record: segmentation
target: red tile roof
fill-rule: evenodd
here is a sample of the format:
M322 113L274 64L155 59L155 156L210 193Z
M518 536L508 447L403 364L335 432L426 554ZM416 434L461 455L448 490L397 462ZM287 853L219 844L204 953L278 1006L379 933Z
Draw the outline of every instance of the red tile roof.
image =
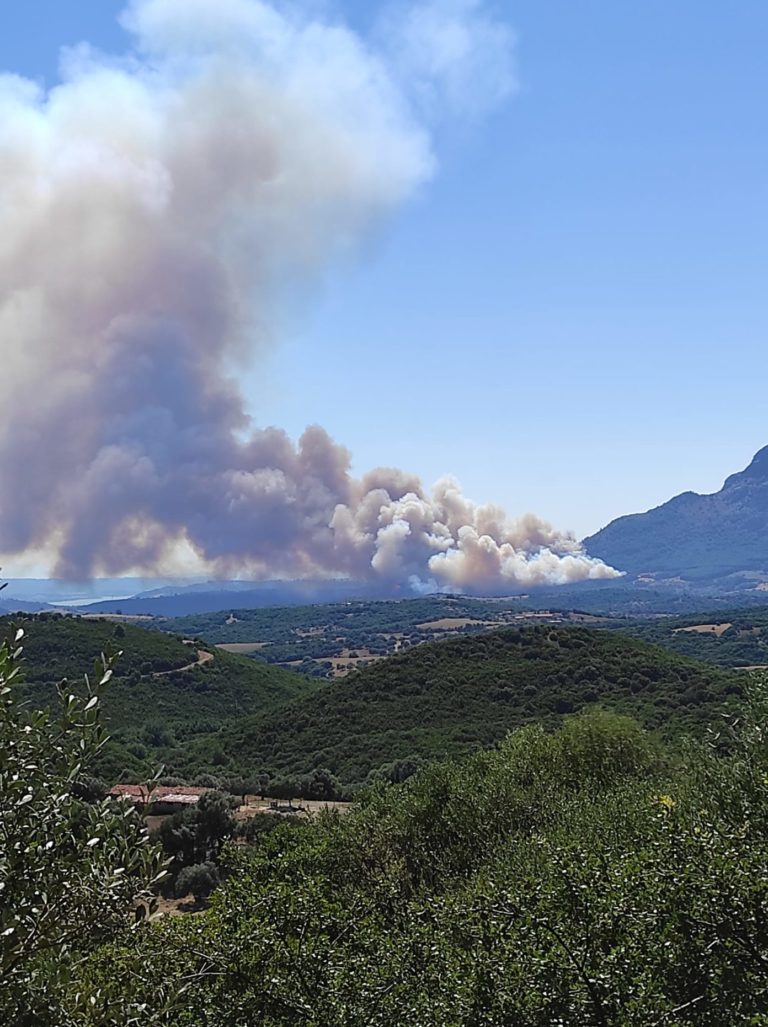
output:
M201 787L185 786L166 786L158 785L151 792L151 802L165 801L176 803L190 804L198 800L200 796L211 789ZM134 784L117 784L110 791L110 796L131 798L136 802L146 803L148 799L148 791L146 785Z

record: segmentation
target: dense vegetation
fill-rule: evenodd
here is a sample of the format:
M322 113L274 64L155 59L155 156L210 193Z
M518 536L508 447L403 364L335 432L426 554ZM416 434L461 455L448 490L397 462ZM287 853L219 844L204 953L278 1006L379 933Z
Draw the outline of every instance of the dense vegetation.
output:
M274 642L294 640L297 632L322 628L327 634L336 633L352 640L389 633L410 632L422 624L443 618L502 619L506 612L528 608L523 599L507 601L443 596L432 596L419 599L383 601L362 601L310 606L228 611L223 613L209 613L172 619L165 625L189 635L196 635L217 643L262 640Z
M448 632L476 633L508 622L527 608L523 600L501 601L460 597L433 596L419 599L380 601L361 601L311 606L251 610L243 609L178 618L160 623L165 630L179 631L220 644L259 644L250 655L271 663L301 665L301 672L326 676L331 674L330 660L342 656L367 658L385 656L431 639L442 637Z
M243 719L182 752L172 754L174 772L185 773L214 764L212 752L227 756L219 770L234 773L259 771L285 778L319 767L328 768L346 784L364 781L373 770L385 772L400 761L455 756L496 743L512 728L535 722L553 727L562 716L597 704L635 715L647 726L665 732L702 731L728 700L739 694L744 679L613 633L576 628L539 627L507 630L427 644L362 670L270 714Z
M137 681L141 676L183 667L196 659L194 649L182 643L181 638L148 631L136 626L103 620L88 619L51 613L39 613L0 618L0 636L5 637L17 623L25 629L27 636L25 651L25 679L28 684L57 682L63 679L79 680L100 653L117 649L121 651L119 674L125 680Z
M768 628L768 609L763 591L751 596L757 607L711 611L712 595L699 596L695 602L683 591L672 602L669 591L660 594L656 603L654 589L609 589L603 587L573 596L567 587L513 599L477 599L466 597L435 596L410 600L347 603L273 609L227 611L158 622L164 629L204 638L208 643L253 645L250 655L257 659L295 667L305 673L329 677L332 658L342 670L358 668L368 657L375 658L405 650L419 643L458 634L479 634L506 625L520 626L538 622L581 624L611 627L688 656L725 666L753 665L768 661L757 628ZM678 628L709 622L732 622L734 628L717 645L708 645L710 639L677 633ZM687 612L680 616L648 620L649 613L669 612L677 607ZM578 609L567 608L568 597L577 601ZM606 615L610 610L623 612L621 619ZM549 595L549 607L543 600Z
M119 938L93 955L68 987L58 991L64 1025L73 994L112 987L111 1006L98 999L80 1024L101 1025L122 990L124 1005L141 994L146 1022L175 1027L343 1027L502 1027L600 1027L733 1027L766 1024L768 941L768 754L762 727L768 712L760 697L735 736L719 741L717 750L691 749L682 764L670 760L633 722L602 713L568 719L554 735L533 726L512 734L500 747L453 764L435 765L400 787L378 788L348 817L328 815L299 830L270 832L252 848L228 851L230 877L213 896L209 911Z
M31 628L22 695L37 706L55 702L57 680L75 676L75 657L86 667L105 647L123 650L117 673L103 704L112 739L100 754L97 769L103 780L140 779L153 767L162 763L168 776L217 788L245 778L251 791L333 798L376 775L398 781L430 759L461 755L496 743L510 729L536 721L552 727L563 715L598 704L637 716L648 727L668 732L702 731L722 705L740 693L744 680L610 632L548 626L490 631L426 644L370 666L332 684L321 684L301 675L211 647L184 645L179 637L130 625L42 614L23 621ZM394 626L434 613L436 600L427 600L416 614L407 603L385 603ZM382 615L363 603L349 611L358 627ZM664 635L664 621L639 625L637 630ZM200 652L213 654L212 660L189 669ZM709 640L692 636L693 645L705 646ZM291 612L308 619L312 611L298 609ZM689 634L667 629L672 640Z
M130 779L140 778L149 768L163 762L167 752L187 746L195 738L217 732L226 721L273 708L314 688L309 678L210 648L215 658L194 668L183 670L198 658L196 649L169 635L129 625L43 614L32 617L14 619L26 628L30 640L26 650L24 698L39 706L55 704L57 683L63 678L74 680L105 650L121 651L114 679L104 701L104 713L112 739L99 755L96 770L109 782L125 772ZM210 762L215 765L219 757L215 746L209 750ZM3 635L11 628L9 619L0 620Z

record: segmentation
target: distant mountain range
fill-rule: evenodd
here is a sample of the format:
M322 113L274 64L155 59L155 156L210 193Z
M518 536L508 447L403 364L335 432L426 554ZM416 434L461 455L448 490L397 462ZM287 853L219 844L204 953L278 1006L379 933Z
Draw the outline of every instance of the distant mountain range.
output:
M708 495L686 492L647 512L618 518L584 542L589 553L630 574L683 579L693 582L721 580L733 575L768 580L768 446L759 451L745 470L728 477L720 491Z

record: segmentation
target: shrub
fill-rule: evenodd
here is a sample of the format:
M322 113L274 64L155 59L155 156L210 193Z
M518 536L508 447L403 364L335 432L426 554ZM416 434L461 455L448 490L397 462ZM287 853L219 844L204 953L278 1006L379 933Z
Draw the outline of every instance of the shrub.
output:
M179 899L191 893L196 902L200 903L209 896L220 881L218 869L212 862L207 862L184 867L180 872L176 881L176 895Z

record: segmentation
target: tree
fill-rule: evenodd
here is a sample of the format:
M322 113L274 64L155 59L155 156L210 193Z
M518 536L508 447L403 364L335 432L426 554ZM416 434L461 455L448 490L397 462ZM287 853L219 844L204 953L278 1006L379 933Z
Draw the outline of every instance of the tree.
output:
M307 798L323 801L335 801L341 798L342 787L340 782L330 770L317 767L307 779L304 791Z
M200 864L196 864L183 868L179 874L176 883L176 898L181 898L191 893L196 902L200 903L210 894L219 883L219 874L216 865L211 862L207 862Z
M94 776L88 776L73 783L73 794L78 798L90 803L94 803L102 801L107 798L109 791L107 784L102 778Z
M111 677L113 661L102 658L93 681L87 677L82 695L71 691L65 681L59 688L59 710L30 710L18 697L22 633L21 629L0 647L0 924L0 1023L45 1025L64 1023L57 1009L57 994L77 963L106 938L116 936L135 919L134 908L146 915L152 908L151 886L164 875L160 853L148 845L147 831L137 811L127 803L93 794L91 768L108 738L101 723L101 697Z
M208 857L215 857L221 849L225 840L234 834L236 824L232 811L232 805L229 797L216 791L208 791L201 796L196 809L196 835L198 851Z
M195 863L197 857L196 812L191 810L186 810L165 818L159 829L158 836L166 854L174 860L176 870Z

